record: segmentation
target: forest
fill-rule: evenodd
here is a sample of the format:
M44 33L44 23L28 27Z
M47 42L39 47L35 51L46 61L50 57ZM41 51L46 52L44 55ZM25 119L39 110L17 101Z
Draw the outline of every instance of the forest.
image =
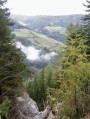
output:
M29 65L28 66L25 62L25 55L14 45L15 35L12 29L14 24L13 20L11 20L10 15L9 9L5 7L7 0L0 0L0 118L2 119L27 119L26 118L22 118L18 118L16 113L18 109L16 106L17 104L16 97L23 96L24 89L30 97L32 99L36 102L40 111L43 111L47 106L49 101L50 109L55 117L53 118L46 118L49 119L89 119L90 117L90 1L87 0L87 5L83 5L86 7L86 15L83 16L80 23L69 23L69 24L66 29L64 42L65 44L61 47L57 49L57 54L53 60L54 61L49 63L44 67L36 70L36 72L32 70ZM54 109L56 108L59 103L60 105L57 110ZM44 35L43 38L47 38L47 40L51 40L46 37ZM51 30L54 28L51 29L48 27L45 29ZM53 42L57 43L59 41L55 41L52 39ZM37 33L37 34L40 39L40 34ZM31 33L36 34L35 31ZM38 68L40 64L37 64ZM20 34L17 29L18 34ZM44 46L46 42L47 41L45 41ZM54 29L55 31L55 26ZM27 118L30 119L32 118Z

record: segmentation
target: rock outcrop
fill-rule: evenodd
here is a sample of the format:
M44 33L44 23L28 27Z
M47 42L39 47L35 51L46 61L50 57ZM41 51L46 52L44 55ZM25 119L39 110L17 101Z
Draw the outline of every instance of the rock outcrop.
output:
M47 119L60 119L60 109L63 103L61 101L60 103L56 104L54 108L51 110L50 111Z
M45 110L41 112L39 112L39 110L37 106L36 102L31 99L25 91L23 94L23 97L17 97L16 100L17 107L19 115L20 115L19 118L20 119L47 119L47 117L50 111L50 106L47 106Z

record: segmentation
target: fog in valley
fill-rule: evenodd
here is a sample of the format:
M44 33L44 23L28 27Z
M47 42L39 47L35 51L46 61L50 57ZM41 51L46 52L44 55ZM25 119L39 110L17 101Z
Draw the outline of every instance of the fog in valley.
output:
M41 51L42 53L42 49L38 49L33 46L27 46L29 47L24 46L21 42L16 42L16 47L19 48L20 48L20 49L24 54L25 52L26 58L27 60L34 61L39 61L43 60L46 61L50 61L53 57L57 55L57 53L53 51L53 52L46 53L42 54Z

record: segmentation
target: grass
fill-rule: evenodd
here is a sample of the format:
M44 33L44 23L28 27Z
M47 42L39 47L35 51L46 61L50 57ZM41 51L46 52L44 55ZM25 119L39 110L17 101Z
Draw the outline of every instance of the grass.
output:
M47 26L44 28L51 32L57 32L57 31L61 33L61 34L65 34L66 28L62 27L54 26Z
M15 31L13 33L17 36L21 37L25 37L32 36L32 33L31 35L28 29L15 29Z
M58 48L61 44L63 47L63 43L57 41L51 38L49 38L46 36L45 35L34 32L28 29L15 29L15 31L13 33L17 36L15 37L26 38L24 39L28 40L33 44L39 47L44 48L44 47L49 49L50 50L57 50L57 46Z

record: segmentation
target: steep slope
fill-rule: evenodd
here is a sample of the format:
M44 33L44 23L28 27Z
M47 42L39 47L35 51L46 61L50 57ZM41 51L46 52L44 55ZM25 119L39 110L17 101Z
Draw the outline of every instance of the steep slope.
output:
M73 23L75 24L77 22L81 22L80 20L83 15L72 15L56 16L25 16L11 15L11 18L19 23L24 25L26 27L38 33L43 34L58 41L64 42L65 40L64 36L62 35L65 34L65 29L71 21ZM57 28L59 27L64 29L64 32L63 32ZM50 30L50 29L54 29L55 30Z
M65 27L57 26L47 26L42 29L42 33L46 35L51 38L53 38L58 41L63 42L65 42L65 40L66 28Z
M49 62L53 60L51 59L57 55L57 51L60 47L64 47L65 45L61 42L57 41L54 39L50 38L45 35L41 34L38 33L28 29L28 28L23 27L23 28L19 28L19 25L18 26L19 29L15 29L11 32L14 33L16 36L14 40L17 48L20 48L22 52L26 55L26 58L25 63L28 64L29 64L35 68L35 69L38 68L38 69L41 68L45 67L48 63ZM15 28L17 28L16 26Z
M24 62L31 64L32 66L39 67L39 68L43 67L51 61L52 59L58 53L56 52L60 47L64 47L65 37L66 28L70 22L74 23L75 24L78 20L80 23L80 18L84 15L76 15L58 16L25 16L11 15L11 17L16 23L12 29L13 32L16 36L15 41L18 48L21 48L21 51L25 53L26 55L26 59L28 59Z
M64 44L55 40L51 38L49 38L46 36L42 34L37 33L25 28L23 29L15 29L13 33L16 35L16 40L19 41L24 45L28 46L33 45L38 47L39 48L45 48L51 51L53 50L57 50L61 44L61 46L64 46Z

